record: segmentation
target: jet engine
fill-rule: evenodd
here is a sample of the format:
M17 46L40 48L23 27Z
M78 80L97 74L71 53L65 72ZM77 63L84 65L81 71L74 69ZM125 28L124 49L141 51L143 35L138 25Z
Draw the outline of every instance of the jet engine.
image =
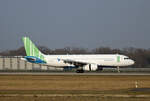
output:
M96 71L98 69L98 65L96 64L87 64L89 65L85 65L83 68L84 71Z

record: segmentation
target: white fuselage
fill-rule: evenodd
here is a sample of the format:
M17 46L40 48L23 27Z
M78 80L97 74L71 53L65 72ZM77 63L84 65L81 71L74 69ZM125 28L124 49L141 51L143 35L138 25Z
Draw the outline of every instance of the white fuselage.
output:
M45 55L45 59L47 63L47 65L58 67L72 66L70 65L72 64L67 63L63 63L65 62L60 60L62 59L69 60L71 60L84 63L91 64L96 64L102 66L128 66L134 64L134 61L130 59L126 56L125 55L113 54L107 54L109 55L103 54L96 54L92 55L93 54L89 55Z

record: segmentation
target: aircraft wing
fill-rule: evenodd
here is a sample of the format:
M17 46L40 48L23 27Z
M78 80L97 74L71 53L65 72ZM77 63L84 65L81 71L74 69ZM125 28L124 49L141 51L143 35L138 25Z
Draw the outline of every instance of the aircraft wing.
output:
M79 66L83 66L89 64L89 63L79 61L68 59L58 59L61 60L65 63L74 64L72 65Z

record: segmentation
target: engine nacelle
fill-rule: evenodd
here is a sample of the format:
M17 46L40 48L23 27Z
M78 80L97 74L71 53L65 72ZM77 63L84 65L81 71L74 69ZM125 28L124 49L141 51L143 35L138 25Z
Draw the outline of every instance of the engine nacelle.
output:
M89 65L85 65L83 68L84 71L97 71L98 69L98 65L94 64L87 64Z

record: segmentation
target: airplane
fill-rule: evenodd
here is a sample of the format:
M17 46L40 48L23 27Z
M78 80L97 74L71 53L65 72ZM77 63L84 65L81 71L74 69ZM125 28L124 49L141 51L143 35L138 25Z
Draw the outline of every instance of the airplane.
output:
M50 66L55 67L64 68L68 68L70 67L75 68L76 72L78 73L82 73L86 71L99 71L103 70L104 67L117 67L118 72L120 72L119 68L123 66L129 66L134 64L135 62L127 56L118 54L92 54L82 55L84 54L76 55L46 55L41 52L30 39L29 37L24 37L22 38L24 45L24 47L26 52L26 56L22 58L24 59L23 60L33 63Z

